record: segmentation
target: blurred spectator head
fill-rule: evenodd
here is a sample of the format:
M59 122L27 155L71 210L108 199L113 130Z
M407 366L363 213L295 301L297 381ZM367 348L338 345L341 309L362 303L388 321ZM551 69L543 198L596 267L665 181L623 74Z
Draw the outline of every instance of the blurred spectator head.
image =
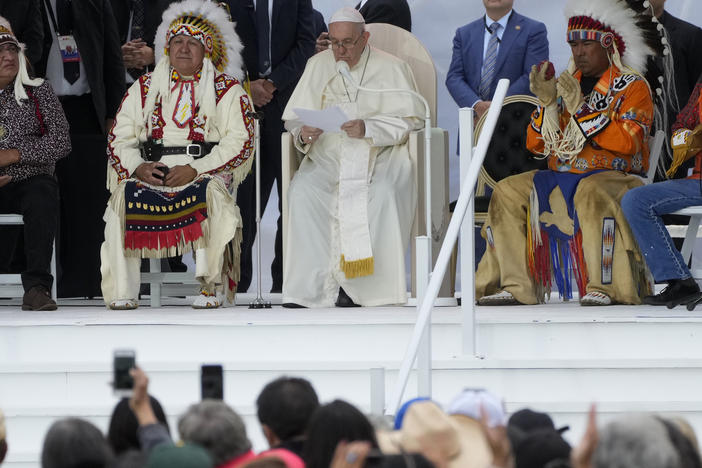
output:
M276 379L266 385L257 398L257 415L269 444L275 446L284 441L304 436L305 431L312 415L319 406L318 397L310 382L302 378L282 376Z
M187 444L183 446L174 446L163 444L154 448L149 456L146 468L213 468L214 466L211 458L207 451L201 447L191 444Z
M621 417L610 422L599 432L599 439L594 456L593 468L608 468L625 467L648 468L681 468L680 458L667 433L665 425L653 415L635 414Z
M688 436L683 433L677 423L671 420L663 418L659 418L665 426L668 433L668 436L675 448L680 459L680 466L683 468L702 468L702 463L698 451Z
M199 445L205 448L209 453L215 466L218 466L247 454L251 449L251 444L247 437L245 424L239 415L224 402L217 400L203 400L202 402L190 406L186 412L179 420L178 429L181 439L185 442Z
M548 465L549 468L568 467L570 462L570 457L571 447L555 429L536 429L528 432L522 432L522 436L515 439L510 438L512 445L516 468L543 468Z
M6 428L4 415L1 409L0 411L0 464L4 461L8 448L6 438Z
M301 458L289 450L283 449L273 449L261 453L253 460L245 464L240 468L305 468L305 464Z
M452 400L448 406L446 413L453 415L462 415L477 421L481 421L481 406L487 414L488 420L489 427L505 426L506 422L506 417L501 399L489 391L481 389L465 389Z
M400 431L389 434L389 438L383 446L383 450L389 453L395 452L420 453L430 461L438 468L475 468L488 466L492 459L492 455L479 421L460 414L449 416L432 401L421 401L411 405L405 415Z
M398 410L395 416L394 425L394 429L398 430L402 427L402 423L405 415L410 406L415 403L421 401L427 401L431 399L427 397L416 397L418 398L411 399L402 404Z
M49 429L44 439L41 457L42 468L74 468L85 467L98 468L107 467L112 461L114 457L108 443L99 429L89 422L78 418L66 418L54 422Z
M140 443L138 438L137 431L139 424L135 415L129 406L129 399L123 398L114 408L109 425L107 438L116 456L131 449L141 449ZM158 421L164 425L168 431L169 429L167 419L159 402L153 397L149 396L150 400L151 406Z
M344 401L336 400L330 403L320 406L313 414L307 429L307 439L305 443L304 458L307 468L328 468L337 445L341 441L369 441L374 448L378 447L374 429L366 417L357 408Z
M523 432L530 432L536 430L550 430L562 433L570 428L566 426L556 429L552 418L546 413L534 411L528 408L525 408L513 413L508 420L508 428L517 428Z
M672 417L667 419L672 422L673 422L683 435L685 435L692 444L695 450L698 454L700 453L698 440L695 432L693 428L687 420L681 417Z

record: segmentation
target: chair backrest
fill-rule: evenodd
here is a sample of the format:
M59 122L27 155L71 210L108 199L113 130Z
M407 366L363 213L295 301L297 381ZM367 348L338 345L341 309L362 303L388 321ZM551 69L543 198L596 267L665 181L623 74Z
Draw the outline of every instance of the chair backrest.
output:
M436 126L437 80L436 72L432 58L428 51L415 35L399 27L384 23L372 23L366 25L366 29L370 34L369 41L370 45L395 56L407 62L412 70L419 92L429 103L432 119L432 126Z
M643 180L647 184L651 184L654 180L660 157L662 151L665 143L666 135L664 131L660 130L649 140L649 167L646 178Z
M482 167L476 192L478 196L484 195L487 187L493 189L497 182L506 177L535 169L547 169L547 159L538 159L526 147L526 134L532 113L538 104L538 100L534 96L522 95L514 95L505 99ZM474 141L477 143L487 115L487 111L477 123L474 133Z

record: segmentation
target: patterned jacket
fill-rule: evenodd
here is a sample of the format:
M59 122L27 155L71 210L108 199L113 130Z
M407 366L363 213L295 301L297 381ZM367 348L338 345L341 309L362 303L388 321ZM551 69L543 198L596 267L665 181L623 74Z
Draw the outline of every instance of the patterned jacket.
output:
M701 120L700 115L702 112L702 83L698 82L686 105L677 116L676 120L672 127L672 137L674 140L677 134L685 130L693 130L700 125ZM702 152L696 154L693 174L689 178L700 179L702 171Z
M0 94L0 149L17 149L20 153L20 161L0 169L0 175L8 175L13 177L13 181L21 181L40 174L53 175L56 162L70 153L71 149L68 123L61 106L48 81L44 81L40 86L26 88L29 99L18 105L14 93L14 82L10 83Z
M562 131L572 117L587 140L580 153L570 162L561 161L553 155L549 156L548 164L550 169L562 172L583 173L600 169L610 169L629 173L645 175L648 168L649 153L647 139L653 119L654 109L650 91L644 79L634 74L622 73L614 66L605 72L574 116L570 116L564 106L559 105L560 127ZM544 109L539 106L532 115L532 120L527 132L527 148L534 153L543 155L544 145L541 133ZM578 70L574 76L580 81L582 74Z

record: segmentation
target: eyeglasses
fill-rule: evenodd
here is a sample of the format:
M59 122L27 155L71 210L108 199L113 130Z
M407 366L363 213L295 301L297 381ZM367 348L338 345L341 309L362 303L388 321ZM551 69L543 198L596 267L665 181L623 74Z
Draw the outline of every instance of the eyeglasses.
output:
M8 44L4 44L0 46L0 55L4 55L8 53L13 55L19 53L19 49L16 45L9 43Z
M347 49L349 49L355 47L356 45L363 36L361 34L356 40L348 39L344 39L343 41L333 40L330 41L333 48L338 49L342 48Z

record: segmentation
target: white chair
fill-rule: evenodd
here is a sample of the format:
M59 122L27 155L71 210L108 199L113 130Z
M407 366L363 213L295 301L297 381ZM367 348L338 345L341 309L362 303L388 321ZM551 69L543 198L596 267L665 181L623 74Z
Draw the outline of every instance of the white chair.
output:
M0 296L5 297L22 297L24 293L20 274L0 274ZM56 243L54 239L50 269L53 279L51 290L51 296L55 301L57 298L57 285L56 262ZM0 214L0 225L24 225L22 214Z
M370 33L369 44L402 59L410 65L420 94L428 101L431 110L432 126L436 123L437 80L435 68L430 54L420 41L412 34L401 28L389 24L373 23L365 26ZM431 140L432 148L431 174L432 200L432 243L433 263L435 262L448 225L449 216L448 207L449 193L448 164L448 132L440 128L432 128ZM412 297L416 297L416 272L415 238L426 234L425 217L424 176L424 129L410 133L408 144L416 180L418 202L411 234L411 285ZM286 132L282 134L282 169L283 251L287 248L287 217L288 212L287 193L291 181L300 164L302 155L296 150L290 134ZM449 275L446 275L439 296L452 297L453 293Z
M149 258L149 272L141 272L141 283L148 283L150 286L150 307L161 307L161 297L168 297L193 296L199 293L200 283L196 280L193 272L161 272L161 258Z

